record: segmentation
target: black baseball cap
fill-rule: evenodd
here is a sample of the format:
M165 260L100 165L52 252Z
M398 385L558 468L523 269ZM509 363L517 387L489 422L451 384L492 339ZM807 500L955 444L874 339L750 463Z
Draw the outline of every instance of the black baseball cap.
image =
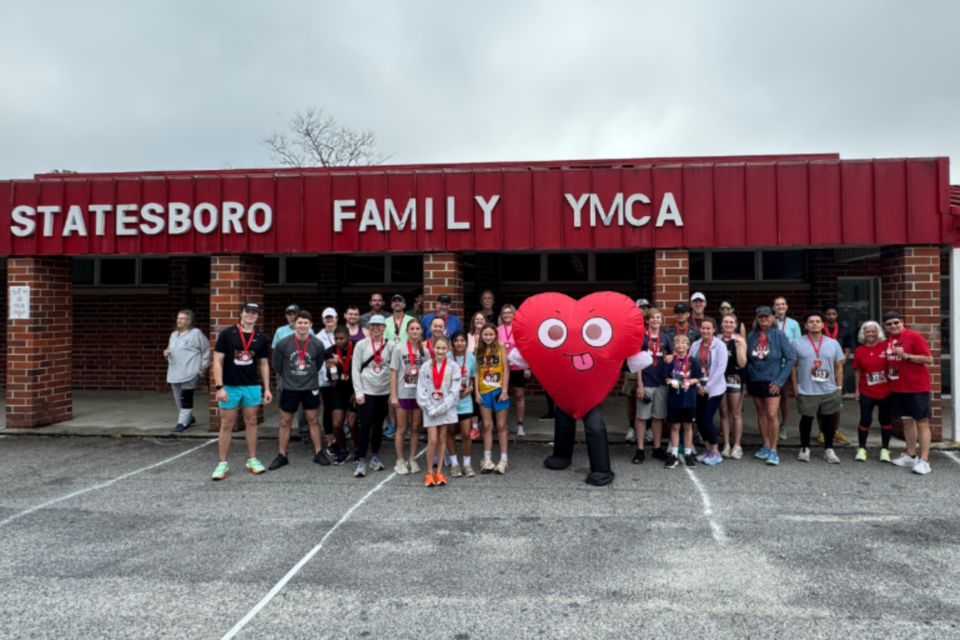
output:
M244 302L241 308L241 311L251 310L260 313L261 309L258 303L250 301Z
M761 306L756 309L756 317L765 316L773 316L774 314L770 306Z
M686 313L690 311L689 306L684 303L677 303L673 308L674 313Z
M883 315L882 320L884 324L889 320L902 319L899 313L895 311L890 311Z
M295 304L291 304L286 308L285 313L285 314L294 313L298 313L300 312L300 308L299 306Z
M437 297L437 302L440 303L450 303L452 302L451 297L447 294L442 294Z
M391 301L394 301L399 300L405 302L405 297L400 294L394 294L391 299Z

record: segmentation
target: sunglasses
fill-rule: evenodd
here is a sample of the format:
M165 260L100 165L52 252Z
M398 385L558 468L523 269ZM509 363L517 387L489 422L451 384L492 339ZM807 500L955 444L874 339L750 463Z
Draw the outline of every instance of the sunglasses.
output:
M884 326L895 326L901 324L901 320L892 320L884 323Z
M722 310L732 310L733 307L729 306L720 306L719 309Z

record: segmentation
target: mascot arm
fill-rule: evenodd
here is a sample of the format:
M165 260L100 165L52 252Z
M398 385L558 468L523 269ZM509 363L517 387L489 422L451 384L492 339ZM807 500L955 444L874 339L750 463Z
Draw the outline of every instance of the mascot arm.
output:
M627 364L630 372L637 373L653 364L653 358L649 351L642 351L627 359Z
M509 351L508 358L508 364L522 368L521 369L527 370L531 368L529 365L520 353L520 351L515 347Z

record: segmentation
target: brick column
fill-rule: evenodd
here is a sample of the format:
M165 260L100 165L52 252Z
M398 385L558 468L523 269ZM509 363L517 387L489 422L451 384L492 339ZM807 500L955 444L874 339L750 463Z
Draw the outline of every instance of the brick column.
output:
M451 308L450 313L466 323L464 316L463 281L463 256L458 253L425 253L423 257L424 263L424 314L436 312L436 297L442 294L448 294L451 298Z
M689 303L689 269L688 252L683 250L656 250L654 254L652 303L663 313L665 321L669 320L672 316L674 305L681 302Z
M935 363L929 367L931 375L932 415L930 422L933 442L942 442L940 300L940 247L919 247L885 247L881 253L882 280L881 285L881 315L889 311L896 311L900 313L906 326L921 334L927 340ZM902 438L902 425L895 419L894 433Z
M7 320L6 424L7 428L33 428L72 419L73 295L73 259L58 257L43 258L33 257L9 258L7 276L8 287L30 286L29 319Z
M245 301L254 301L262 306L264 302L262 256L237 255L211 256L210 303L210 333L211 350L213 349L220 331L239 322L241 306ZM210 421L209 431L218 431L220 423L219 411L211 368L209 401ZM243 420L238 418L236 430L241 427ZM265 314L262 310L260 319L262 323ZM258 323L258 329L264 327ZM262 421L262 409L260 416Z

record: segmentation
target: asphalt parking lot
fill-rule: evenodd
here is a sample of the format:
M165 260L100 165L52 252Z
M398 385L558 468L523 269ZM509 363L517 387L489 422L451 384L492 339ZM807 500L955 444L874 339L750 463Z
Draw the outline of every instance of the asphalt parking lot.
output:
M424 638L608 638L694 635L715 638L960 637L959 455L950 451L933 452L931 475L921 476L875 461L854 463L854 449L840 450L841 466L827 466L817 454L810 464L799 463L788 449L778 469L748 458L708 468L666 470L657 464L630 465L631 447L611 446L616 482L600 489L584 484L587 462L582 444L571 469L552 473L541 466L549 446L519 443L511 448L508 475L451 480L447 487L426 489L421 476L396 476L389 470L354 479L351 467L318 467L298 445L291 447L291 465L256 477L243 471L240 442L232 448L232 474L222 483L208 480L217 459L213 441L6 436L0 444L0 638ZM260 459L267 464L275 451L275 441L262 441ZM384 460L392 468L392 447L384 446Z

